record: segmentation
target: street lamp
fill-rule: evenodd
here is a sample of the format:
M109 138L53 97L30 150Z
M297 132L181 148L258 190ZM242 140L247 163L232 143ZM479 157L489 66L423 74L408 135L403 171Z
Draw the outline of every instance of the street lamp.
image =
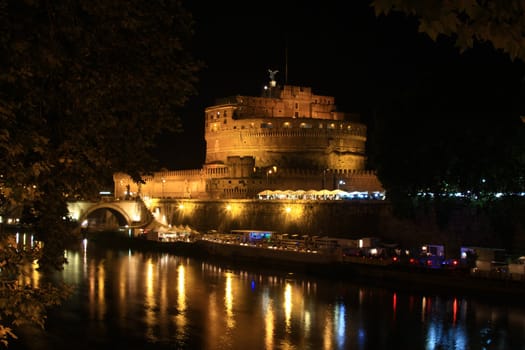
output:
M165 187L165 180L166 179L162 178L162 198L164 198L165 192L164 193Z
M267 187L269 184L269 177L272 173L276 173L277 171L277 166L272 166L271 168L267 170L266 174L267 180Z

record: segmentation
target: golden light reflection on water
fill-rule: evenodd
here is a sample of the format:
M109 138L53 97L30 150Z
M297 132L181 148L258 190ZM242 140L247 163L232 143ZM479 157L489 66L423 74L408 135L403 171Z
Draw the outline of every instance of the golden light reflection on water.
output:
M425 320L426 306L426 297L423 297L421 300L421 321L423 322Z
M97 284L98 288L97 289L97 294L96 298L98 307L98 318L103 319L105 315L106 310L105 295L105 281L106 275L105 270L105 266L102 260L98 265Z
M177 290L178 294L177 299L177 304L179 313L183 313L185 311L186 307L186 301L185 280L185 269L183 265L179 265L177 269L178 273L178 281L177 285L178 289Z
M310 335L312 323L311 320L311 316L310 311L305 309L304 312L304 321L303 319L304 331L306 337L308 337Z
M87 255L88 241L87 239L83 239L82 242L82 255L84 264L84 268L87 268Z
M328 308L325 313L323 336L324 341L323 342L323 349L330 350L328 349L333 349L332 334L333 336L333 313Z
M211 291L208 298L208 303L207 322L210 326L206 330L206 336L205 338L208 343L210 339L218 339L220 334L220 328L219 324L220 317L218 308L217 295L216 291Z
M151 258L148 258L146 262L145 291L145 313L146 333L146 337L154 342L156 339L154 326L156 325L156 312L155 310L156 306L155 291L154 287L156 279L154 268L155 267Z
M176 322L176 326L178 330L183 330L187 325L186 310L187 306L186 289L186 272L185 268L182 264L177 267L177 313L175 318ZM178 332L179 338L180 340L180 335L182 335L186 332Z
M255 347L267 349L368 349L375 340L394 329L398 331L410 321L420 339L421 348L435 349L437 344L450 348L467 348L482 330L488 329L497 332L497 324L525 331L525 314L523 310L508 308L501 310L459 298L441 299L435 296L413 295L381 291L355 286L349 287L336 297L332 291L334 287L287 275L273 275L226 268L213 264L200 262L167 254L141 254L137 252L92 254L89 245L83 242L78 251L65 251L68 263L60 274L67 284L79 284L83 287L75 312L84 308L78 319L85 323L86 329L98 329L98 336L113 336L108 330L115 329L122 334L133 332L151 343L164 342L175 348L187 348L189 339L199 338L197 349L250 349ZM44 282L34 263L23 281L38 287ZM19 243L31 244L32 240L19 235ZM104 329L109 320L118 323ZM371 305L375 315L370 316ZM479 333L472 336L472 329ZM505 333L493 333L501 337Z
M275 316L275 312L273 306L273 301L269 298L268 294L268 290L266 287L263 296L263 302L264 322L265 332L264 337L265 349L269 350L274 348L274 332Z
M290 283L286 283L284 291L284 305L285 318L286 332L289 333L291 332L291 327L292 305L292 287Z
M229 331L233 330L235 326L235 321L233 311L233 298L232 277L232 273L228 271L225 275L226 279L225 284L225 292L224 303L226 314L226 325Z
M85 279L87 320L97 321L99 326L103 319L117 319L121 334L130 330L151 342L166 342L176 348L186 348L189 339L199 338L198 349L250 349L255 347L267 349L365 349L382 332L389 332L390 327L404 327L397 322L411 316L412 324L421 325L426 348L433 348L439 342L460 345L469 342L465 333L465 321L468 317L467 302L456 298L443 303L434 297L414 296L377 291L360 287L349 287L336 298L332 294L333 287L291 276L282 276L227 269L221 266L168 255L122 254L92 256L87 252L68 252L68 264L62 274L67 281ZM525 322L521 313L509 310L508 316L496 316L488 309L485 315L478 311L479 325L488 319L494 324L505 318L507 323L520 324L525 330ZM373 317L369 314L370 304L379 313ZM376 300L385 300L381 306ZM375 324L377 316L381 321ZM37 279L36 272L31 278ZM435 314L442 315L443 321Z
M119 286L118 292L119 296L117 303L118 302L120 313L120 317L121 322L126 322L128 311L127 304L128 286L130 283L130 279L133 279L134 275L134 269L130 268L130 260L122 259L119 264L118 275L118 281L116 281Z
M168 295L170 279L168 266L169 266L169 255L163 255L157 263L157 270L158 280L157 285L158 293L157 322L157 326L159 327L160 339L163 339L169 336L169 324L164 320L168 320L168 308L170 304Z
M88 280L89 282L88 288L89 309L91 318L100 320L104 319L106 310L105 297L105 268L103 260L98 262L93 260L89 262L90 266L88 270L89 272Z

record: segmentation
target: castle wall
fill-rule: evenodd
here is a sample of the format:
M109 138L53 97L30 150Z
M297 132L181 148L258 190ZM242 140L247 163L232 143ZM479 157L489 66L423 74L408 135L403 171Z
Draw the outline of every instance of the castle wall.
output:
M198 170L186 170L157 172L154 176L144 177L145 184L138 185L126 174L118 173L114 175L114 197L122 199L139 196L143 198L181 198L220 199L229 198L252 199L259 193L265 190L304 190L339 189L351 192L356 191L383 192L382 186L373 171L358 170L316 169L292 169L273 167L253 167L253 158L230 157L230 166L211 166Z
M248 128L228 129L217 132L206 132L206 138L207 146L206 163L221 162L226 162L227 157L233 155L242 157L251 156L255 158L257 166L263 167L276 165L281 167L298 168L296 167L315 168L364 169L365 163L365 146L366 138L363 129L349 130L347 124L344 129L325 129L298 127L294 129L290 127L270 128ZM258 125L268 124L267 120L260 119L253 122Z
M247 229L268 230L291 234L327 236L353 239L367 237L379 237L383 240L398 243L405 247L416 247L422 244L434 243L438 242L447 246L458 248L462 245L501 246L500 236L494 235L495 230L487 216L464 208L457 210L446 228L437 228L435 216L432 211L423 210L417 213L415 218L403 220L395 217L392 212L390 204L386 201L308 201L304 200L286 201L252 200L191 200L158 201L153 205L162 208L170 225L188 225L200 232L215 230L222 232L228 232L233 229ZM525 244L517 239L524 236L523 228L516 224L513 244L522 248Z
M127 199L139 196L146 199L151 198L207 198L206 189L206 178L216 176L218 177L226 175L224 169L212 169L217 171L207 175L201 170L189 170L167 171L156 172L153 176L148 176L144 177L144 184L137 184L126 174L118 173L114 175L114 198Z
M381 222L378 218L389 214L388 206L376 201L345 202L341 201L308 201L304 200L288 201L246 200L233 199L229 200L186 200L182 199L177 201L157 201L155 206L163 208L167 219L166 224L177 225L189 225L199 231L204 232L215 229L221 232L228 232L232 229L250 228L264 230L270 230L293 234L301 234L358 237L376 235L381 231ZM286 211L287 206L292 210Z

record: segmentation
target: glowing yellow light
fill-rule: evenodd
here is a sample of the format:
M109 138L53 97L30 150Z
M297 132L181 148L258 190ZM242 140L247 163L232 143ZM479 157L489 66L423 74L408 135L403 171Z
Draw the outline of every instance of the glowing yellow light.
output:
M304 220L304 213L305 209L303 204L298 203L294 203L292 204L288 204L284 205L282 209L284 213L285 216L286 214L286 220L296 221L301 222L301 220Z
M285 322L287 331L290 331L291 323L292 303L292 287L288 282L285 287L284 298L284 302Z
M265 315L264 319L265 327L265 341L266 349L274 349L274 330L275 316L274 312L273 307L270 300L268 305L265 309Z
M179 209L183 210L184 209L184 205L182 204L180 204L179 207Z
M145 299L146 313L145 317L146 327L147 328L146 333L152 333L153 328L157 322L157 315L154 310L158 307L155 293L156 279L157 281L156 271L155 269L156 265L151 258L146 262L145 277Z
M179 265L177 269L178 275L177 291L178 293L177 301L178 309L181 313L186 309L186 294L185 283L186 281L185 276L185 268L183 265Z
M228 272L226 275L225 296L224 298L226 313L226 319L227 327L232 330L235 326L235 322L233 310L233 290L232 281L233 283L232 273Z
M227 214L229 218L234 218L240 216L243 211L243 205L238 203L239 202L234 202L236 203L228 204L224 207L224 213L226 216Z

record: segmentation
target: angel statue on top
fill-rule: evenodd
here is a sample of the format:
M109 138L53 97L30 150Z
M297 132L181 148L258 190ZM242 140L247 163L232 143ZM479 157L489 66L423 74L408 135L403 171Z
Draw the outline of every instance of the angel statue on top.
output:
M268 69L269 74L270 78L271 81L275 81L275 75L279 72L278 70L274 70Z

